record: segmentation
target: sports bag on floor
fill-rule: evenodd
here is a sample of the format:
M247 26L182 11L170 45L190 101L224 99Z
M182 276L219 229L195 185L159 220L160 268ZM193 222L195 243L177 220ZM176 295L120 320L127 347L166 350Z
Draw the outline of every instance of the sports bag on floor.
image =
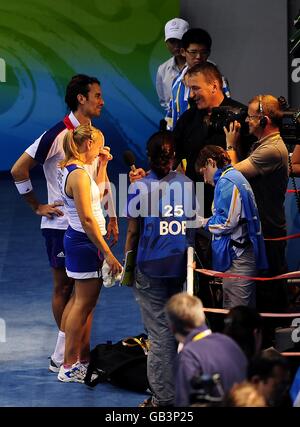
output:
M134 337L128 337L114 344L110 341L104 344L98 344L91 352L90 362L85 379L85 383L89 386L93 387L99 383L108 382L120 387L135 391L144 392L149 388L147 377L147 354L149 347L149 341L144 333Z

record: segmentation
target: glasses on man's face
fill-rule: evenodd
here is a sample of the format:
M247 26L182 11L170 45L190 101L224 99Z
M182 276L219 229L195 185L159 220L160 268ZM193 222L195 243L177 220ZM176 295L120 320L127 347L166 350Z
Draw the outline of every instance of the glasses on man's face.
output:
M249 115L248 113L247 118L250 120L254 118L259 118L262 116L255 114L257 115Z
M201 57L207 57L209 55L209 51L207 50L191 50L187 49L186 52L193 57L197 57L199 55Z

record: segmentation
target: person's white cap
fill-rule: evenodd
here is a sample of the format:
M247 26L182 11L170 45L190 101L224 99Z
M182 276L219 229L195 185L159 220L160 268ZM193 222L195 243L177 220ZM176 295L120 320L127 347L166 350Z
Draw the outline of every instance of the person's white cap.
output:
M189 28L189 23L186 21L180 18L173 18L173 19L167 22L165 26L165 41L171 38L173 38L181 40L181 39L183 35Z

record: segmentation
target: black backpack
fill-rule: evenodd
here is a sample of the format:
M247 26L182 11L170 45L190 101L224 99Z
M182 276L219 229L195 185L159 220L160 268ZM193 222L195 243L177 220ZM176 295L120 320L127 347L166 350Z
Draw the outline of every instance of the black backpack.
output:
M145 334L142 334L135 337L128 337L114 344L110 340L105 344L98 344L91 352L89 365L85 379L85 384L89 386L93 387L99 383L105 382L109 382L116 386L139 392L145 392L149 387L147 376L147 354L149 347L149 343ZM92 380L92 375L95 377Z

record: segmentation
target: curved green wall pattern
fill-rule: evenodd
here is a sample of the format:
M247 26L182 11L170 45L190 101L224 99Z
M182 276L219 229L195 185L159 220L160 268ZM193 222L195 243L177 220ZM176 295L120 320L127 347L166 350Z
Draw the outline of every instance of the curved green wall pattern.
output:
M135 151L140 162L145 159L144 144L149 135L156 130L163 113L157 100L154 83L156 67L169 56L163 41L164 22L179 14L179 2L172 0L62 0L58 1L44 0L9 0L0 4L0 57L5 61L0 61L0 130L1 157L0 162L0 170L7 170L27 146L46 129L62 118L66 111L64 100L65 87L71 76L78 73L86 73L98 77L101 82L106 107L100 119L94 122L105 132L107 142L111 147L117 162L121 162L123 150L129 148Z

